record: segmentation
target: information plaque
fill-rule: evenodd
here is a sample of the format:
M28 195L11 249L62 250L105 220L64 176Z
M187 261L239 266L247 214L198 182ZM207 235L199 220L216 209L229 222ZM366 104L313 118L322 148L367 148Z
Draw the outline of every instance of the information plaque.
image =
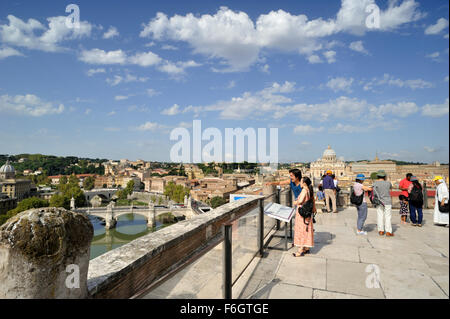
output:
M264 214L265 214L270 217L286 222L290 222L295 213L296 207L293 208L275 203L270 203L265 206L264 210Z

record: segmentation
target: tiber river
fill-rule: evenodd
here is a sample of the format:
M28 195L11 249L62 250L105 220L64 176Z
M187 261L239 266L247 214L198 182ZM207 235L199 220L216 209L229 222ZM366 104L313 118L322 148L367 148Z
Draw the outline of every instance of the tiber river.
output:
M90 251L90 259L100 256L106 252L121 246L137 238L170 225L176 221L169 221L166 214L158 216L156 222L156 229L153 230L147 227L147 222L145 217L137 214L130 213L120 216L118 219L115 228L108 230L106 230L102 219L98 217L90 215L89 217L94 227L94 236L92 240Z

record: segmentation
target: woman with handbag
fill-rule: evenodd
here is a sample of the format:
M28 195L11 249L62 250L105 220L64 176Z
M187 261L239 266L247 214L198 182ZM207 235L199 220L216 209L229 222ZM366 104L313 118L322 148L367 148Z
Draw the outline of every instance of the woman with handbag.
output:
M449 192L446 184L442 176L437 176L432 180L436 185L436 190L434 210L434 224L440 225L444 225L449 226L449 206L448 202L449 196Z
M365 174L358 174L356 177L356 181L353 185L353 191L356 198L354 199L358 201L354 203L357 209L358 216L357 219L357 235L367 235L367 232L363 230L364 224L367 217L368 208L365 196L365 191L372 191L372 187L370 187L363 185L365 178Z
M293 257L299 257L304 255L310 253L310 248L314 246L314 231L313 229L314 215L316 211L313 190L311 180L307 177L302 177L301 184L302 190L298 198L293 204L297 206L297 211L295 217L294 244L298 249L297 253L293 253Z

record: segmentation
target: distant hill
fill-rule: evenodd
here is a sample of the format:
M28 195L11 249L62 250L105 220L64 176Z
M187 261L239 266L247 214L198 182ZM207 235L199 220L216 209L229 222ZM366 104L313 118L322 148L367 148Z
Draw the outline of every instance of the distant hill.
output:
M57 175L84 174L95 174L104 175L104 168L101 166L96 168L92 163L99 163L106 162L106 159L99 159L79 158L75 156L60 157L58 156L38 154L19 154L17 155L0 155L0 167L9 159L16 171L20 173L27 169L34 171L39 170L41 167L44 174L48 176Z
M397 164L395 165L427 165L427 163L417 162L412 162L402 161L390 159L384 159L387 161L391 161L395 163ZM368 159L364 160L348 161L345 161L346 165L347 164L355 162L363 162L365 161L369 162L373 160L367 160Z

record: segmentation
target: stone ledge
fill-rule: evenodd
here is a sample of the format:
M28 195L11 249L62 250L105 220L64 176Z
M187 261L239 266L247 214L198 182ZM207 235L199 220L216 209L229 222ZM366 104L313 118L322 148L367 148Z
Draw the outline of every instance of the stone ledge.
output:
M179 222L171 226L139 238L125 245L104 254L92 260L89 265L88 280L88 289L93 298L119 296L123 298L129 298L139 289L164 275L167 271L172 270L171 266L181 262L216 235L221 232L221 224L243 215L258 206L258 202L263 196L254 195L219 207L205 214L196 216L192 219ZM145 282L136 282L136 277ZM110 295L107 290L115 290ZM177 260L172 260L174 253ZM127 277L131 280L126 282ZM198 243L195 247L191 245Z

